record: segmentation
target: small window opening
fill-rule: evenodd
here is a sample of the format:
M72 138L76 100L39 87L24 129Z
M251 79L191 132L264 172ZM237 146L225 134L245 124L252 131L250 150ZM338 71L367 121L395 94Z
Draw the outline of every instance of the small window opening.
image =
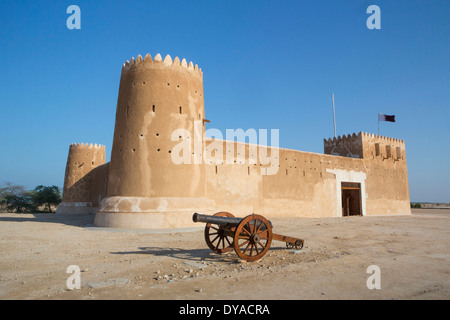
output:
M398 160L401 159L402 155L401 157L401 149L400 147L396 147L396 157Z
M388 145L386 147L386 156L387 158L391 158L391 147L392 146Z
M379 143L375 143L375 154L376 156L380 156L380 145Z

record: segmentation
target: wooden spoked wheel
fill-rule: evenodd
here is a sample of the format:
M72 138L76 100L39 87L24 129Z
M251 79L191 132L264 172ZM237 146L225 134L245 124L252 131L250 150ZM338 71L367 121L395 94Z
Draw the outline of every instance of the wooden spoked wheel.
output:
M297 240L293 243L289 242L286 242L286 247L289 249L291 249L295 247L296 250L300 250L302 249L304 244L303 240Z
M298 250L301 250L303 248L304 242L303 240L297 240L294 245L296 246L294 247Z
M272 229L269 221L261 215L250 215L245 217L236 228L234 239L234 248L238 256L242 259L251 262L261 259L266 253L270 247L272 240Z
M210 223L207 223L204 232L205 240L209 248L216 253L222 254L231 251L233 248L233 238L231 234L230 236L225 229L220 226L214 225ZM219 212L213 215L216 216L229 217L234 218L234 215L228 212Z

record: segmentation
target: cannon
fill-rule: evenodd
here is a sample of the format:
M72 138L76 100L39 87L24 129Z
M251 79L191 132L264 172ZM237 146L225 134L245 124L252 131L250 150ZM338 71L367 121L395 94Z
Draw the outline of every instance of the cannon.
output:
M251 214L243 218L234 217L230 212L219 212L213 215L205 215L197 213L193 213L193 222L206 223L204 234L205 240L209 248L216 253L223 254L228 252L234 249L237 255L242 259L249 262L258 261L267 253L273 240L285 242L287 248L292 248L301 249L304 244L304 240L287 236L276 234L271 231L273 227L271 222L262 216L257 214Z

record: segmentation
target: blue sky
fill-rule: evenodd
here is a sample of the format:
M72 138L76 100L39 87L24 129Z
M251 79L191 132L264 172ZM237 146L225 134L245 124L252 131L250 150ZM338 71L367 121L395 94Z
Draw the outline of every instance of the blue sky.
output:
M0 183L10 182L32 188L40 184L62 186L69 144L75 142L106 144L107 161L111 151L119 81L122 63L139 54L180 56L199 65L203 69L206 117L212 122L208 125L224 132L226 128L280 129L280 147L323 153L323 139L333 136L331 93L335 93L337 135L363 131L377 133L377 113L396 114L397 123L381 123L381 134L405 140L411 201L450 202L450 137L450 4L449 0L417 1L384 0L234 1L148 1L0 1L0 107L1 113L0 138ZM381 8L381 30L370 30L366 27L367 7L374 4ZM66 8L73 3L81 8L81 30L68 30Z

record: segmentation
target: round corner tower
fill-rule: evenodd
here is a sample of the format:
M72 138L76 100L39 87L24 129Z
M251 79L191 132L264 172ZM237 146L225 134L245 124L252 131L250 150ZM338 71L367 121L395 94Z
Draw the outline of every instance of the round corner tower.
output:
M105 164L105 146L94 144L82 143L70 144L66 167L63 190L63 202L58 206L57 213L81 214L85 213L90 214L94 209L92 202L92 196L91 192L92 186L94 169Z
M153 60L148 53L143 59L139 54L136 60L132 59L123 65L120 82L116 114L115 126L109 173L107 197L103 200L96 215L95 224L99 226L139 228L175 228L191 226L192 212L210 210L215 203L207 199L205 167L195 159L202 158L204 125L203 75L200 69L184 59L180 62L178 57L173 60L168 55L163 61L159 53ZM191 148L182 150L189 153L191 161L181 163L173 160L176 146L184 141L188 141Z

